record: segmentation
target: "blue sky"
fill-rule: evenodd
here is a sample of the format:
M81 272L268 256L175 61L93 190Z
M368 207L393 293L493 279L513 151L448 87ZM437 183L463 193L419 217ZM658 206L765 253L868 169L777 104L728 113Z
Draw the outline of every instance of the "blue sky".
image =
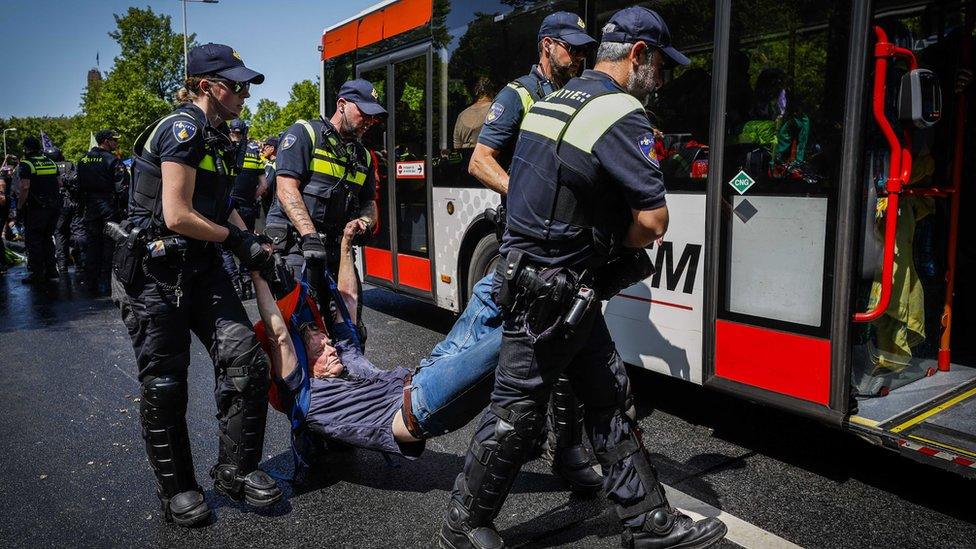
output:
M113 14L124 14L129 6L150 7L157 13L171 15L173 31L182 32L182 9L180 0L158 0L139 2L128 0L3 0L0 12L0 40L6 57L0 83L0 117L73 114L79 111L80 95L86 84L87 71L95 65L98 52L102 72L108 71L120 49L107 33L115 29ZM187 3L187 32L197 33L197 41L225 43L237 49L248 66L266 75L265 84L251 88L249 103L253 107L263 97L285 104L292 83L307 78L313 79L321 72L318 48L324 28L356 14L378 0L221 0L218 4Z

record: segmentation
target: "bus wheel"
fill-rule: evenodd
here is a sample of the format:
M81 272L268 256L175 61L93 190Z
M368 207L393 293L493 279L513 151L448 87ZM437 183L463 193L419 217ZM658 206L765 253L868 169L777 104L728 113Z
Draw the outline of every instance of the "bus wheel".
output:
M469 266L467 280L467 285L465 297L465 303L472 294L475 284L488 274L493 272L500 257L499 250L499 244L494 233L490 233L481 238L481 239L474 248Z

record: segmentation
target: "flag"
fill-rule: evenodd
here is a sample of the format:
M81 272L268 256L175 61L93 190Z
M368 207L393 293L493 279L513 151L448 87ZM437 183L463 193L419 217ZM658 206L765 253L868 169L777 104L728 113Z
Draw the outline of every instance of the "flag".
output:
M42 130L40 133L40 137L42 144L42 149L45 150L55 148L53 142L49 136Z
M89 149L98 147L98 143L97 143L93 132L90 132L90 138Z
M99 54L97 51L96 56L96 66L99 67L100 67L99 58Z

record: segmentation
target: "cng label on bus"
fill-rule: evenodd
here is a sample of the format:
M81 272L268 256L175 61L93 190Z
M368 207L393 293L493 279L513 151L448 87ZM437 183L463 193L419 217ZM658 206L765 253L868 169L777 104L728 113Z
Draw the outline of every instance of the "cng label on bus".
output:
M425 179L425 161L400 161L396 162L396 179Z
M741 196L743 194L755 184L755 180L742 170L741 170L729 181L729 185L733 187Z

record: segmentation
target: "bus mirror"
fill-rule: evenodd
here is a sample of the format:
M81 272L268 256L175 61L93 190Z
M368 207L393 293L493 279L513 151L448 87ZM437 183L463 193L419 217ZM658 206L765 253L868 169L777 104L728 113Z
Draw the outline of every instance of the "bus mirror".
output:
M905 74L901 81L899 101L899 118L903 123L910 124L917 128L929 128L936 124L941 118L942 102L941 88L938 79L932 71L925 69L915 69Z

